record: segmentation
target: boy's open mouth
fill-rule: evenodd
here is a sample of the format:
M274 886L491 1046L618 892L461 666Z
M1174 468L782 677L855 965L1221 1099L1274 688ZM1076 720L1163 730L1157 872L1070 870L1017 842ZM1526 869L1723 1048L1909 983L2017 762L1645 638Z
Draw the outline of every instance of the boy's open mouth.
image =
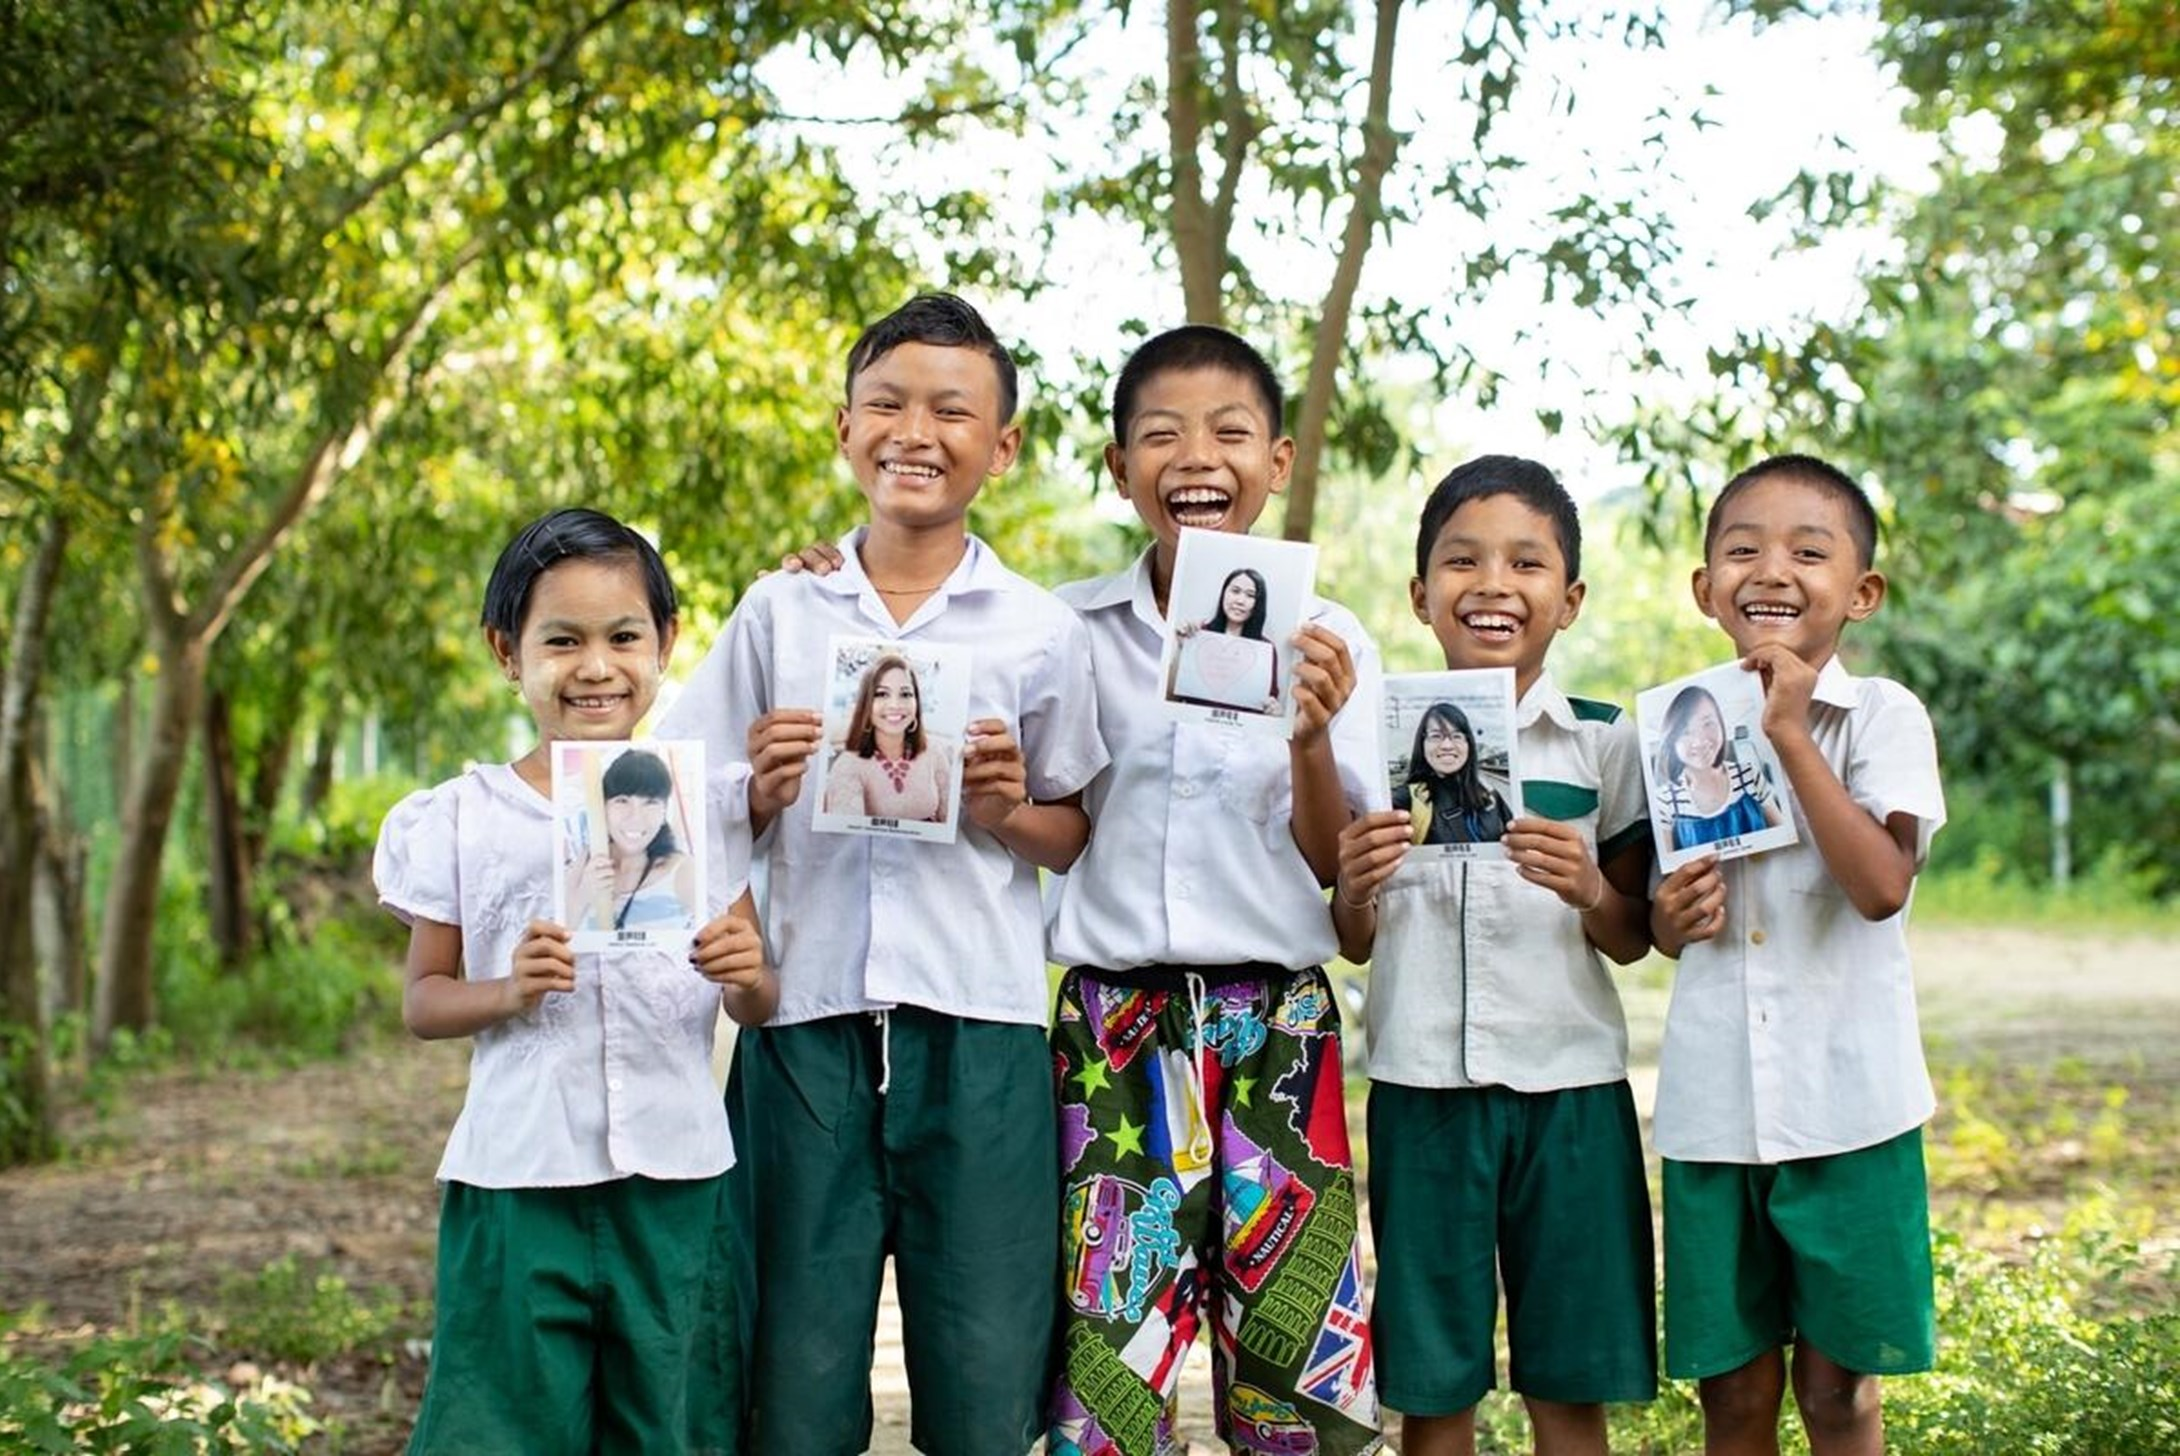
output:
M1740 609L1743 617L1753 622L1772 624L1784 624L1796 621L1800 615L1799 609L1785 604L1764 602L1746 604Z
M906 461L888 461L882 464L881 469L890 474L920 481L936 480L944 474L938 466L925 463Z
M1463 615L1460 619L1463 626L1474 635L1487 642L1506 642L1512 640L1519 631L1520 624L1518 619L1508 614L1493 612L1479 612Z
M1190 487L1170 493L1166 499L1167 512L1179 526L1215 530L1225 518L1233 497L1228 492L1211 487Z

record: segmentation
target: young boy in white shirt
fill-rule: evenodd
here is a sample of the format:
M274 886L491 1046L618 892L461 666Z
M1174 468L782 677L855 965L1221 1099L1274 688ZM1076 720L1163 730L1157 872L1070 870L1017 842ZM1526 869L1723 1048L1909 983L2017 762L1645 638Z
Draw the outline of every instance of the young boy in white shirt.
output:
M1414 834L1408 810L1373 812L1343 832L1334 914L1347 957L1373 960L1368 1010L1370 1205L1379 1268L1373 1319L1384 1402L1401 1413L1404 1456L1472 1456L1477 1402L1495 1383L1499 1283L1505 1286L1511 1385L1524 1397L1540 1453L1605 1453L1605 1402L1648 1400L1655 1394L1654 1252L1639 1123L1627 1078L1627 1033L1606 957L1624 965L1646 954L1650 831L1633 723L1612 705L1563 695L1546 671L1547 651L1584 602L1577 508L1548 469L1530 460L1488 455L1456 467L1434 490L1421 512L1410 604L1439 642L1448 669L1512 668L1524 815L1506 827L1503 859L1406 861Z
M1667 1372L1699 1379L1709 1453L1775 1453L1778 1412L1789 1377L1814 1456L1882 1451L1878 1376L1930 1368L1935 1328L1921 1127L1935 1107L1918 1031L1904 926L1915 876L1945 815L1932 726L1919 700L1894 681L1850 675L1836 657L1843 628L1879 610L1887 583L1872 567L1878 523L1866 494L1840 470L1808 456L1766 459L1732 479L1712 505L1693 595L1765 683L1764 727L1794 794L1799 843L1724 864L1705 857L1666 876L1653 897L1652 924L1659 949L1680 959L1667 1021L1653 1134L1664 1163Z
M702 736L715 754L751 757L750 809L767 869L764 917L781 984L777 1014L739 1044L732 1088L756 1181L757 1320L751 1366L750 1448L775 1456L834 1456L866 1448L873 1423L869 1379L884 1259L894 1254L916 1447L939 1456L1013 1456L1040 1436L1055 1317L1058 1205L1052 1072L1043 1032L1046 987L1037 870L1065 870L1089 832L1078 794L1106 764L1082 622L1053 596L1010 571L965 527L969 503L1015 459L1015 366L976 310L955 297L921 296L866 330L851 352L837 434L871 514L842 544L839 570L759 579L658 730L662 736ZM960 834L952 844L816 832L802 781L820 737L828 639L836 634L967 645L973 650Z
M1209 1323L1222 1430L1240 1447L1348 1454L1380 1448L1345 1119L1337 1001L1320 965L1337 949L1322 889L1336 873L1339 834L1376 779L1377 653L1351 613L1320 598L1307 604L1291 691L1298 709L1290 744L1231 725L1175 723L1161 701L1160 652L1180 529L1246 531L1287 478L1294 444L1281 430L1281 387L1260 354L1218 328L1187 325L1144 343L1117 378L1106 466L1156 540L1129 570L1059 589L1089 627L1100 720L1113 761L1084 795L1095 829L1086 852L1048 894L1049 953L1068 969L1059 991L1051 1044L1061 1097L1063 1346L1047 1451L1155 1456L1174 1450L1177 1384L1189 1342Z

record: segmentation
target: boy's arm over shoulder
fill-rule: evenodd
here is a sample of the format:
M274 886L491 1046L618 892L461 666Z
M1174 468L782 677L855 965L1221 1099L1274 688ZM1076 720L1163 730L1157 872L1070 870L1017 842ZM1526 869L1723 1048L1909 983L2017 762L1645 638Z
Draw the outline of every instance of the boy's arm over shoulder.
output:
M746 739L752 723L773 706L774 618L793 606L781 599L787 594L815 589L803 577L778 574L753 581L745 590L727 622L674 701L653 726L655 737L702 739L708 764L714 767L750 758Z

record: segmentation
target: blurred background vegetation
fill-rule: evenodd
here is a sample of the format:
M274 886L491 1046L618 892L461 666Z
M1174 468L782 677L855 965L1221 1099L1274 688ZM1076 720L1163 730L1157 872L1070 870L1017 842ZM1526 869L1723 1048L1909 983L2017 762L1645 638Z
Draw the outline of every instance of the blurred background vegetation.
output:
M1853 665L1908 682L1937 717L1952 809L1919 901L1949 918L2169 929L2180 884L2180 353L2174 346L2180 262L2180 12L2169 0L1660 4L1087 4L1077 0L826 0L773 7L572 0L237 4L214 0L0 0L0 1111L0 1168L62 1152L56 1110L132 1068L338 1057L395 1022L399 941L364 875L379 816L400 792L520 745L473 624L489 560L517 525L557 503L594 503L655 533L688 600L690 641L703 642L759 568L856 517L829 435L842 357L858 326L920 287L951 287L1016 318L1067 283L1062 224L1093 218L1137 257L1135 285L1097 305L1125 339L1187 317L1228 323L1264 345L1291 382L1302 461L1278 530L1322 544L1321 587L1361 611L1397 669L1434 665L1404 603L1415 507L1437 473L1501 440L1432 423L1449 399L1489 411L1508 381L1462 321L1514 290L1618 329L1614 382L1524 423L1613 466L1585 503L1591 597L1554 670L1576 690L1617 699L1723 655L1685 595L1706 493L1759 454L1806 448L1840 461L1881 493L1891 603L1850 645ZM1880 238L1850 308L1730 329L1689 373L1656 342L1705 284L1675 272L1693 224L1672 212L1665 120L1639 175L1559 163L1555 200L1507 227L1508 202L1553 137L1509 138L1537 87L1571 108L1573 82L1535 74L1551 42L1604 39L1667 69L1693 25L1861 28L1935 164L1914 187L1887 180L1878 159L1833 153L1754 205L1797 248L1856 232ZM1139 540L1094 498L1103 395L1117 354L1032 343L1027 462L979 504L976 525L1011 561L1048 582L1121 563ZM69 1385L127 1418L134 1395L98 1397L96 1371L179 1360L154 1320L104 1366L0 1366L0 1413ZM869 73L889 78L879 114L814 123L783 76L840 86ZM2026 1323L2006 1370L2101 1365L2075 1326ZM2103 1259L2126 1218L2089 1214L2095 1258L2008 1266L2024 1306ZM1433 95L1395 94L1394 55L1427 19L1444 54ZM1124 24L1151 41L1122 85L1075 66ZM962 164L999 138L1051 154L1035 184ZM2012 1376L1953 1386L1904 1429L1939 1430ZM1452 210L1435 272L1411 265L1427 207ZM346 1299L291 1264L268 1302ZM2170 1324L2127 1328L2167 1372L2179 1347ZM1950 1242L1948 1268L1986 1284L1982 1254ZM257 1410L253 1450L302 1429ZM2106 1295L2063 1304L2094 1325Z

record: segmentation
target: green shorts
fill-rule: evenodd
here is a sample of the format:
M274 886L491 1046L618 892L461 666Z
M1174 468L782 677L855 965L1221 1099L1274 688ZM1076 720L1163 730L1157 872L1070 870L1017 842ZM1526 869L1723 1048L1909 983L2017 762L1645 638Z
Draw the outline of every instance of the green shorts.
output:
M598 1450L724 1455L734 1452L740 1402L742 1302L729 1272L739 1263L725 1177L678 1181L632 1178L574 1188L490 1189L449 1182L443 1189L438 1241L435 1332L427 1387L409 1448L413 1456L469 1456L487 1452L582 1456Z
M872 1428L870 1376L884 1262L892 1254L911 1404L911 1442L933 1456L1025 1452L1040 1435L1057 1318L1059 1201L1053 1077L1043 1029L900 1008L880 1019L861 1013L741 1033L728 1093L755 1191L759 1305L750 1371L749 1448L772 1456L849 1456L867 1449Z
M1373 1081L1368 1105L1369 1205L1379 1269L1372 1318L1384 1403L1408 1415L1452 1415L1469 1409L1494 1385L1498 1285L1506 1287L1511 1387L1526 1396L1566 1403L1645 1401L1656 1395L1654 1252L1639 1125L1627 1082L1534 1093L1500 1087L1433 1089Z
M1935 1359L1935 1316L1922 1136L1919 1127L1868 1148L1772 1165L1664 1162L1667 1372L1678 1378L1701 1378L1732 1372L1765 1352L1802 1338L1847 1370L1878 1375L1926 1371Z

